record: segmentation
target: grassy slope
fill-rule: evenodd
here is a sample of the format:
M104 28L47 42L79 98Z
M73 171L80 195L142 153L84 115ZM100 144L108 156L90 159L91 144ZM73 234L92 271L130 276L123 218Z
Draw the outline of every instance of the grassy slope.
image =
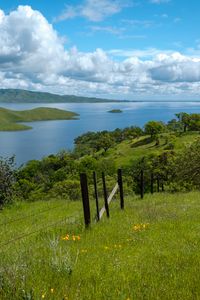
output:
M190 193L172 195L164 194L148 196L142 201L138 199L126 199L124 212L120 211L117 203L112 203L110 220L104 219L98 224L93 224L90 230L84 231L81 222L74 221L49 229L27 238L23 241L19 241L1 249L0 258L1 279L4 284L4 292L0 289L0 299L22 299L23 289L27 293L33 289L34 299L41 299L44 294L44 299L93 300L121 299L125 300L130 299L198 299L200 292L200 275L199 271L200 263L200 255L199 251L200 241L199 226L200 212L199 208L200 198L200 193ZM41 210L46 206L63 205L63 208L58 208L37 217L32 217L23 222L13 223L9 225L1 225L1 233L0 238L2 243L21 232L28 232L50 222L55 221L74 212L81 212L81 202L65 204L62 200L49 202L41 202L21 205L1 212L1 220L6 221L21 215ZM68 233L82 236L80 241L64 240L60 239ZM134 230L133 226L141 223L150 225L142 230Z
M19 111L9 110L4 108L0 108L0 129L1 131L22 130L30 129L32 127L25 125L17 123L19 122L30 122L35 121L56 120L63 120L76 119L78 115L78 114L71 112L58 109L54 108L46 108L40 107L42 108L37 108L29 110Z
M155 146L155 141L151 142L148 136L138 138L131 141L125 141L110 149L106 155L116 162L116 165L119 167L126 166L124 165L129 165L131 161L151 154L158 154L164 151L166 146L165 139L165 137L161 138L160 139L160 144L159 146ZM188 144L192 142L196 139L200 137L198 132L188 132L190 133L183 134L180 136L175 138L175 142L174 140L175 146L174 151L178 151L182 149Z

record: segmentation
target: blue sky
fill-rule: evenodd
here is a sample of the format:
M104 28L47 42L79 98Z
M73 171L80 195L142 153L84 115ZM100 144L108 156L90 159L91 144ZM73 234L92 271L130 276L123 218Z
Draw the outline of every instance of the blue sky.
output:
M110 0L40 1L21 1L7 0L0 4L0 88L20 88L52 92L62 94L70 94L103 97L115 99L152 100L166 99L191 100L199 99L200 77L200 20L199 16L200 6L200 1L194 0L189 1L173 0Z

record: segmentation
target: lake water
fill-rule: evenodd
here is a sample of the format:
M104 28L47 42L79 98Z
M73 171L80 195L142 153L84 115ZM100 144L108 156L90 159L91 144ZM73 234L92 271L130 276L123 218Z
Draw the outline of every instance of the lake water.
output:
M117 103L73 104L69 103L63 104L21 104L4 104L0 103L0 106L11 109L20 110L29 109L37 107L53 107L73 111L80 114L80 119L78 120L31 122L26 124L33 126L33 130L9 132L0 132L0 156L7 157L14 155L16 156L16 162L18 166L32 159L40 159L45 156L59 151L65 149L73 149L74 143L73 145L74 138L88 131L112 130L116 128L122 128L133 125L142 126L149 120L161 120L166 122L174 117L174 114L182 111L190 113L200 113L200 102L181 103L179 102L168 102L164 103L158 102L146 102L138 103ZM123 110L123 113L117 114L109 113L107 112L112 109L119 109Z

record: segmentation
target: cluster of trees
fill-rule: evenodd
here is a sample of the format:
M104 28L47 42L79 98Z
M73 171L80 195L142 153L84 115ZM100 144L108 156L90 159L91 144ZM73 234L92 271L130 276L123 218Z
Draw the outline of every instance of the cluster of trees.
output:
M143 135L144 131L139 127L133 126L132 127L128 127L124 129L120 129L118 128L113 131L109 131L93 132L88 132L78 137L74 140L75 146L75 153L80 156L82 156L86 154L92 154L100 151L107 152L108 149L121 142L128 139L132 139Z
M153 176L155 186L154 187L157 191L160 187L160 189L171 192L182 192L200 189L200 139L197 139L196 141L189 145L181 152L167 151L164 152L159 155L152 155L144 157L135 161L126 171L132 179L132 185L135 193L139 193L141 188L140 181L141 172L142 170L144 175L145 189L146 193L151 191L151 180Z
M168 127L170 130L183 132L190 131L199 131L200 129L200 114L195 114L197 113L190 114L183 112L176 114L177 119L172 119L172 120L168 122Z
M16 173L15 194L20 198L28 200L37 200L38 196L40 198L58 197L60 196L67 199L76 200L80 199L80 183L79 178L81 172L87 172L89 179L89 183L91 183L93 171L96 170L100 175L103 171L110 176L116 173L115 163L107 158L102 158L101 161L90 155L85 155L78 159L74 153L69 153L64 151L57 154L46 157L40 161L34 160L30 161L22 168L17 171Z

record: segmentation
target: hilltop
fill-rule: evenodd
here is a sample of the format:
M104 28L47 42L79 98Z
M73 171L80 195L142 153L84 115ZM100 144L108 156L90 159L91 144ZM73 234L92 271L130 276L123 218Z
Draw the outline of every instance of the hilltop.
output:
M87 97L71 95L59 95L50 93L42 92L38 92L25 90L17 89L0 89L0 103L90 103L119 102L123 102L125 101L120 101L114 100L104 99L93 97Z

